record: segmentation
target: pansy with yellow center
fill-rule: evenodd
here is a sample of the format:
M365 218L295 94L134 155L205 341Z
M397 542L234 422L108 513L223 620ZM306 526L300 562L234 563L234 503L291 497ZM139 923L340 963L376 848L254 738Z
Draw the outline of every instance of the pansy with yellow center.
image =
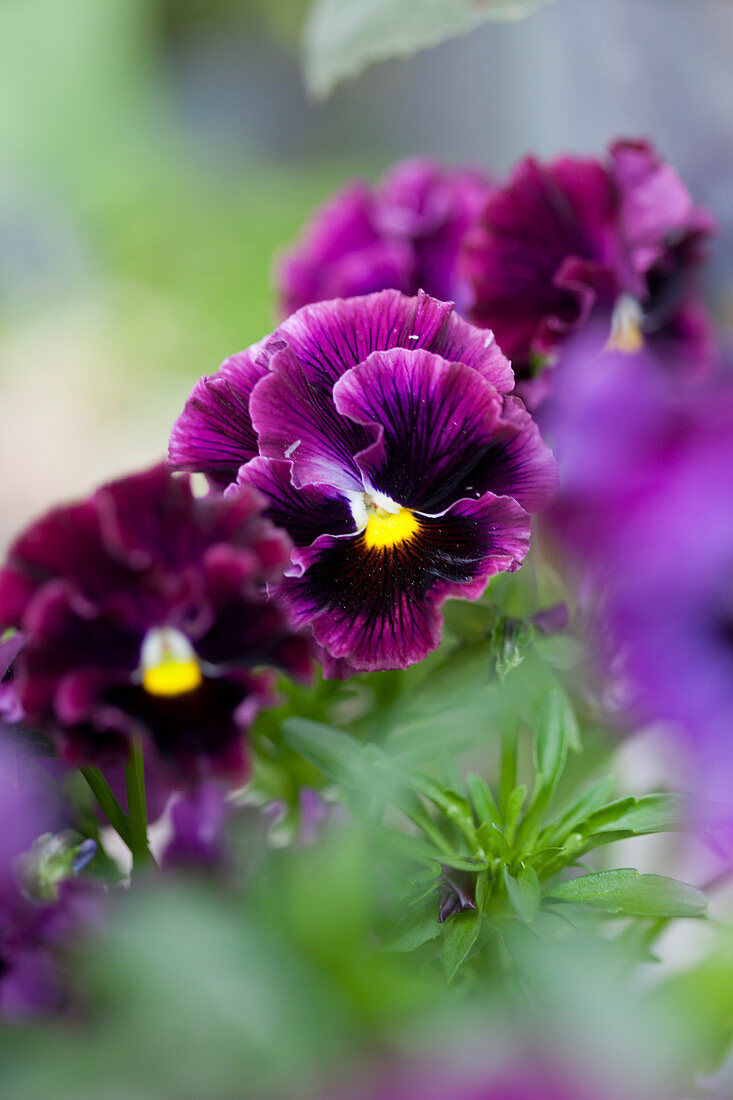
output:
M309 643L290 628L278 603L265 597L265 585L280 578L291 548L287 537L262 516L262 500L250 488L233 499L194 497L188 481L160 466L101 487L88 501L57 508L29 527L13 544L0 575L0 628L19 627L26 639L14 665L14 681L26 723L45 732L69 761L110 765L124 760L132 734L144 738L146 759L161 782L176 784L214 773L239 781L248 771L244 737L249 720L271 695L271 675L255 668L268 663L298 676L308 676Z
M238 478L227 495L253 484L268 498L270 517L289 532L295 546L286 578L271 589L286 602L293 623L311 626L327 673L407 667L439 645L441 626L440 604L449 596L478 597L494 573L518 568L529 546L530 512L544 505L554 486L554 461L522 403L507 394L513 384L512 370L490 335L461 321L450 306L422 294L413 299L387 290L378 294L303 307L258 347L257 365L261 375L248 396L248 413L260 453L256 458L245 454ZM213 408L202 433L202 404L188 407L174 429L170 455L180 464L213 472L216 456L232 445L234 438L211 440L218 419ZM212 467L200 458L209 446Z

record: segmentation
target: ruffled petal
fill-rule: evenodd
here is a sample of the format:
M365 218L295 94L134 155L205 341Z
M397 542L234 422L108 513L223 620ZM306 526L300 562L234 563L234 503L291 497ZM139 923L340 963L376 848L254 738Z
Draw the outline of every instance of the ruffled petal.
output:
M276 350L278 341L286 341L299 363L309 385L331 387L345 371L363 361L373 352L398 347L410 349L424 348L454 362L461 362L475 369L503 393L513 389L514 377L509 362L496 345L490 333L476 329L455 313L452 303L439 301L422 292L410 299L392 289L359 298L321 302L301 309L280 326L273 338L272 351Z
M280 590L287 599L294 622L311 625L316 640L336 660L343 658L356 670L403 668L419 660L439 644L441 626L440 605L451 594L475 599L484 589L489 577L498 571L517 569L529 546L529 517L515 501L487 494L479 500L461 500L441 517L421 517L418 531L406 542L388 549L368 548L363 535L340 538L322 536L310 547L293 551L293 571L302 570L301 575L286 578Z
M267 371L267 367L258 361L261 344L256 345L225 360L217 374L203 378L195 385L183 411L172 429L169 446L169 461L173 468L206 473L214 485L222 487L235 480L239 466L257 453L257 438L249 414L249 400L253 387Z
M475 299L471 314L473 320L492 329L503 351L511 358L525 361L532 352L550 350L549 333L539 327L548 316L555 330L564 331L577 325L587 313L587 298L573 283L557 284L554 277L568 256L607 264L614 260L614 193L607 171L595 161L565 158L548 167L529 157L518 166L506 187L497 190L488 200L478 226L467 237L464 255L465 269L474 289Z

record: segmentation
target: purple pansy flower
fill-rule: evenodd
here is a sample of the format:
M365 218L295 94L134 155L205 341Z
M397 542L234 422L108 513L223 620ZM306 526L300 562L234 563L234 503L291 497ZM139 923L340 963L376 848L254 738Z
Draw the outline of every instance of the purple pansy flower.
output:
M299 242L281 259L276 273L283 317L312 302L347 297L392 288L411 295L422 289L439 299L456 301L460 309L468 304L468 287L457 271L457 257L464 234L479 213L492 189L488 179L478 170L445 168L420 157L396 164L375 189L359 181L342 190L316 213Z
M277 603L266 598L265 583L279 578L289 553L288 538L261 515L262 501L251 488L230 499L195 499L188 481L159 466L104 486L86 501L54 509L31 526L13 543L0 576L0 625L21 627L27 640L14 664L14 682L27 726L47 733L68 761L115 763L126 755L130 736L137 733L175 781L212 770L239 778L247 771L242 732L269 694L271 677L254 669L268 663L300 676L309 673L308 644L288 627Z
M421 293L414 299L386 290L372 296L314 304L297 312L257 349L254 361L262 376L250 391L243 383L235 401L239 416L249 398L249 421L221 439L219 407L200 382L172 433L170 457L175 466L205 471L215 483L221 483L221 454L226 451L231 465L241 458L237 487L254 484L268 499L270 516L288 531L295 545L286 578L276 586L297 625L310 624L330 672L406 667L439 645L442 603L448 596L478 597L496 571L517 569L529 547L529 513L544 506L554 487L554 460L522 403L507 393L513 387L512 369L490 335L466 323L446 304ZM240 442L255 428L259 457Z
M711 323L691 287L691 273L701 260L703 243L715 228L711 217L694 203L675 171L645 141L619 141L612 145L606 162L567 156L545 165L530 157L519 164L506 185L495 190L465 242L461 268L475 291L470 319L493 330L503 351L511 358L521 377L529 372L533 359L555 351L567 335L582 325L594 310L605 315L608 345L624 352L638 351L647 337L656 350L679 366L709 361L713 347Z

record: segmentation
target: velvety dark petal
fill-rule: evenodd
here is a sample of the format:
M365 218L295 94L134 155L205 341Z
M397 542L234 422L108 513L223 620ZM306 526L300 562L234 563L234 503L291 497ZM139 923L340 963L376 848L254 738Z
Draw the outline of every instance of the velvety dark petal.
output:
M399 348L377 353L345 374L334 387L334 399L339 412L357 422L381 429L378 441L358 457L366 484L386 494L403 507L429 513L442 512L459 497L480 495L482 490L471 483L471 471L491 443L501 410L503 397L475 371L459 363L452 363L424 350L407 351Z
M257 438L249 414L249 400L253 387L268 369L257 360L262 346L258 344L225 360L218 373L197 382L182 413L172 429L169 446L169 462L175 469L204 472L216 486L222 487L235 480L239 466L257 453Z
M382 428L381 439L358 457L366 484L385 493L401 506L424 513L441 513L459 498L480 496L487 491L513 497L528 510L535 510L545 504L554 485L554 462L529 414L517 399L502 397L491 384L461 363L449 363L427 352L395 349L374 355L345 375L334 387L335 404L344 415L366 424L372 423Z
M105 695L109 705L132 719L143 733L151 738L163 762L190 780L211 774L224 776L231 781L243 782L247 778L248 767L243 734L258 710L267 699L271 684L267 677L242 671L214 679L206 677L195 691L172 697L154 696L133 685L112 689Z
M11 546L5 566L0 572L0 627L20 626L26 606L36 590L50 579L58 577L66 578L92 601L129 584L129 574L121 564L110 559L101 541L99 517L93 503L88 502L56 508L31 525Z
M355 670L403 668L421 659L439 644L441 627L440 604L451 594L476 599L493 573L517 568L529 546L529 518L516 502L487 494L479 500L458 502L443 517L421 518L418 532L405 542L389 549L368 548L363 535L341 538L323 536L310 547L293 551L294 570L301 569L303 575L286 578L282 586L294 621L311 625L316 640L334 659L345 658Z
M323 302L301 309L279 327L269 348L274 352L279 340L286 342L300 365L305 383L315 388L326 387L330 389L345 371L363 361L373 352L398 347L411 349L424 348L454 362L461 362L479 372L502 392L512 390L514 379L510 365L490 334L469 324L454 312L452 303L439 301L422 292L410 299L391 289L379 293L347 300Z
M499 495L510 495L529 512L537 512L546 507L557 489L557 467L552 452L542 439L539 429L522 402L517 397L504 397L504 407L492 443L474 469L473 476L485 489Z
M113 616L90 609L66 582L59 580L45 585L29 606L26 616L29 639L16 666L15 680L21 705L30 720L41 721L50 713L55 712L59 690L67 698L62 686L65 677L72 677L75 686L69 689L69 707L74 710L75 720L88 713L104 684L131 676L139 663L141 635L126 631Z
M287 461L258 457L246 464L240 471L238 485L253 484L268 501L267 513L274 523L287 531L296 546L307 546L322 534L338 535L352 533L356 530L352 513L347 499L329 486L309 485L296 489L291 482L291 463Z
M353 456L373 442L374 435L339 415L333 403L332 385L314 372L304 368L291 349L280 344L271 357L271 372L257 384L250 402L252 418L258 433L261 454L267 457L291 462L293 483L298 487L314 483L323 483L343 492L361 490L361 477Z
M280 606L266 596L259 571L253 574L249 562L237 548L221 544L210 548L206 553L203 561L208 599L213 610L212 625L206 633L196 639L196 652L202 660L221 669L236 667L252 667L268 664L278 667L299 679L309 679L312 671L310 648L307 637L294 635Z
M476 228L467 236L464 258L465 270L474 287L475 300L471 312L472 320L493 330L501 348L510 358L525 361L533 350L547 350L534 345L538 328L549 315L559 327L568 328L578 323L588 305L573 286L557 286L553 279L564 260L571 257L607 263L615 256L613 242L614 192L606 171L596 162L566 158L547 168L530 157L519 165L506 186L495 191L488 201Z

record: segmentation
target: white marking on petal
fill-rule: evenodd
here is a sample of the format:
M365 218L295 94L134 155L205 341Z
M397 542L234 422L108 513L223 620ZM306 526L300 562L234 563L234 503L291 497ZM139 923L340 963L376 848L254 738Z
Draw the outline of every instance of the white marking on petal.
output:
M289 459L295 452L301 444L303 440L299 439L287 447L284 453L286 459Z
M365 529L368 521L368 514L365 493L356 491L349 491L344 494L347 498L356 527L358 531Z
M489 331L486 336L484 340L484 347L487 348L491 346L494 343L495 339L494 333L491 331Z
M419 338L419 334L410 334L408 337L409 340L418 340Z

